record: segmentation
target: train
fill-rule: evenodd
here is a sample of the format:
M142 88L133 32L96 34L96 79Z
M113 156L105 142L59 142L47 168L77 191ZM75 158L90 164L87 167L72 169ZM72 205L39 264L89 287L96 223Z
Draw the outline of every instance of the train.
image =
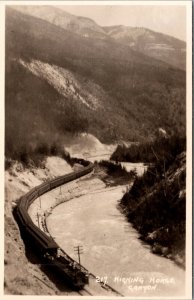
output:
M82 169L56 178L48 182L45 182L38 186L32 189L26 194L20 198L14 212L17 221L20 228L22 232L32 243L34 247L38 252L47 265L54 267L77 289L82 289L85 285L89 283L89 273L86 269L76 262L64 252L54 240L53 238L44 232L37 226L33 222L28 213L28 209L35 199L47 192L59 186L81 177L88 174L94 170L94 166L91 162L80 159L75 159L75 162L79 163L83 165Z

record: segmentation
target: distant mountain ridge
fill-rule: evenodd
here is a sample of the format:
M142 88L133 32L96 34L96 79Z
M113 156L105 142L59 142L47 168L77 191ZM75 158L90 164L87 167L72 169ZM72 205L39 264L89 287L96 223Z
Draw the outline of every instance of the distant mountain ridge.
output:
M86 38L107 39L113 39L121 44L125 45L134 50L172 65L178 68L185 70L186 66L186 43L176 38L141 27L133 27L120 25L105 27L99 25L94 21L92 19L80 16L76 16L66 12L63 10L54 6L30 6L13 6L13 8L28 15L44 20L69 31L73 32Z
M173 66L178 67L185 70L186 58L186 42L182 41L171 36L160 33L141 27L132 27L120 25L120 26L103 27L109 36L122 43L129 46L132 49L140 52L173 65Z
M110 143L121 140L128 141L137 141L151 139L154 135L155 129L160 127L169 132L176 132L183 136L185 132L185 72L159 60L155 59L135 50L111 37L103 38L100 31L91 37L87 37L83 34L66 29L47 21L16 10L11 7L6 7L6 34L5 107L6 155L20 155L24 148L34 149L38 143L53 143L58 137L62 144L64 134L76 134L86 132L95 135L101 142ZM46 18L54 19L52 9L49 15L46 7ZM84 19L84 27L90 21ZM41 14L44 14L44 7L41 7Z
M54 6L45 6L47 5L39 6L28 6L24 5L26 6L13 6L14 9L27 15L29 15L44 20L62 28L78 34L82 36L94 37L93 34L95 33L99 36L97 37L106 38L106 33L101 26L100 26L94 21L92 19L80 16L76 16L62 10Z

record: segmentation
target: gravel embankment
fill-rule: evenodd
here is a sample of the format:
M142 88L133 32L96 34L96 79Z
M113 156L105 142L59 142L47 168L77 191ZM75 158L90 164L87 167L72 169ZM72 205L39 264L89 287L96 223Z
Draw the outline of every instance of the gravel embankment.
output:
M46 295L69 294L69 290L67 286L61 291L57 282L49 279L52 274L49 274L42 271L40 266L34 262L33 252L31 253L28 248L28 254L26 251L24 243L21 238L18 226L13 216L12 211L13 208L16 204L17 199L34 187L40 184L46 179L61 175L72 171L71 167L63 160L57 157L49 157L46 162L45 169L37 169L33 168L30 170L24 169L21 164L15 163L11 169L5 172L5 229L4 260L5 264L4 277L4 293L8 295ZM78 294L72 291L71 295L76 295Z

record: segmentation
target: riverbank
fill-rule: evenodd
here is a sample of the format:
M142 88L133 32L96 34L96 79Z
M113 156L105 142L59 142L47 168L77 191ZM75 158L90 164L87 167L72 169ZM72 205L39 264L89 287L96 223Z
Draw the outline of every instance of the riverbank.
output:
M162 171L161 175L156 167L149 168L148 173L141 178L136 179L131 189L125 194L120 203L120 207L128 222L132 223L141 235L142 240L150 244L153 253L164 256L172 260L184 269L185 267L185 251L186 211L186 156L185 152L183 152L173 159L175 160L164 171L162 163Z
M117 207L120 199L125 191L125 186L107 187L95 179L90 177L87 181L87 187L84 194L75 197L68 201L53 208L52 212L47 219L47 226L49 231L63 250L74 259L79 260L73 248L80 244L83 248L83 255L81 255L81 264L95 274L99 280L104 280L125 296L145 296L149 297L158 296L179 296L184 294L184 279L185 273L171 261L151 253L149 246L141 242L138 232L131 225L127 223L123 214L121 214Z
M4 250L5 254L4 261L5 265L4 278L4 290L5 294L16 295L20 294L25 295L80 295L76 292L74 292L64 283L61 285L57 278L53 278L52 274L45 273L39 265L34 264L33 250L32 252L31 249L26 249L23 241L21 238L18 226L13 217L12 211L16 204L18 199L32 188L40 184L45 181L64 174L72 172L72 167L59 157L49 157L37 167L31 163L25 166L17 161L10 161L6 164L5 179L5 244ZM50 204L47 200L47 207L45 216L47 217L53 207L63 201L63 195L66 195L66 200L82 194L87 187L87 182L80 186L74 181L72 191L71 188L65 190L59 189L56 196L56 201L50 198ZM31 208L33 221L44 230L46 230L43 210L44 206L42 196L36 204L36 208ZM89 136L89 141L84 145L90 146L92 153L97 153L100 148L103 152L106 147L98 142L95 138ZM83 149L75 140L76 147L80 150L87 151L87 149ZM70 146L74 144L70 139ZM80 153L79 157L84 155Z
M28 211L29 214L34 223L44 231L50 235L56 240L56 236L52 234L47 221L53 213L54 210L58 208L60 209L63 204L73 201L73 199L78 199L80 196L88 194L92 189L92 192L97 193L104 188L105 188L105 184L94 175L88 173L88 175L63 185L46 193L41 196L41 200L37 199L33 202ZM106 296L117 296L117 292L112 290L112 289L104 284L99 284L94 276L89 276L89 286L86 286L84 290L87 290L91 295ZM66 244L72 243L70 239L66 239ZM66 248L61 247L62 250L66 252ZM59 246L61 245L56 241ZM91 272L90 268L87 269ZM66 233L68 234L68 230Z
M174 289L179 287L178 294L182 293L184 282L184 273L181 273L179 269L174 272L174 267L170 265L164 267L171 271L167 276L163 267L163 257L161 263L150 256L150 248L145 245L139 244L139 234L131 227L129 236L134 237L132 244L137 246L132 250L132 256L127 250L126 237L122 240L119 248L124 247L122 255L124 258L123 266L130 270L129 274L120 267L121 254L118 252L118 243L111 247L111 241L119 241L114 235L117 231L119 238L123 233L123 226L126 230L127 223L123 215L118 215L117 205L123 194L130 184L121 186L109 187L100 179L99 174L93 174L92 176L88 175L81 179L73 181L46 194L37 199L29 209L29 213L34 222L44 230L48 229L49 233L54 237L56 241L69 255L73 257L74 253L70 254L66 248L81 243L79 236L81 232L89 241L91 233L92 239L91 244L95 248L87 253L87 260L90 264L90 253L97 253L98 267L100 259L103 263L103 268L107 263L107 269L101 273L100 269L91 269L92 263L88 267L89 271L93 271L98 278L103 278L110 285L124 295L141 296L143 291L148 295L157 295L160 293L169 295L169 283L171 287L170 290L174 296ZM14 260L10 265L12 249L12 244L11 249L7 253L6 267L5 286L6 293L17 294L20 288L20 293L29 294L25 292L29 289L31 294L35 294L35 286L37 285L36 295L46 294L77 295L63 285L63 290L55 281L54 285L46 275L35 265L28 261L28 269L21 268L22 273L17 277L18 273L14 271L16 275L10 280L7 269L13 274L12 270L16 270L16 264ZM25 186L25 194L31 188L54 174L54 169L49 176L48 167L44 171L36 170L25 170L17 166L18 170L14 169L6 174L8 182L14 185L13 193L20 182L23 189ZM57 225L58 218L55 219L51 229L48 220L52 219L57 208L60 213L64 213L62 220L69 216L68 223ZM22 264L25 260L23 259L24 251L20 236L15 241L12 233L9 239L18 247L18 244L22 253L20 263ZM59 243L57 234L52 232L53 228L61 230L69 236L63 238L66 246L63 246ZM162 281L165 277L168 282L168 287L163 287L164 283L155 284L148 288L150 277ZM139 266L127 265L127 260L137 261L135 253L139 259L145 258ZM100 285L93 284L93 295L107 295L102 289L98 290L95 288ZM144 263L148 263L147 256L149 260L154 262L153 268L157 265L157 268L148 272ZM136 288L135 283L142 273L144 285L140 280ZM59 168L64 175L64 170L55 165L55 171L59 173ZM68 212L67 207L75 205L73 211ZM114 268L111 267L110 257L114 258ZM96 238L101 240L100 248L98 250L98 244ZM16 258L20 255L17 248L16 250ZM32 280L32 291L28 287ZM6 224L6 228L9 228L8 237L10 232L10 227ZM76 236L71 236L72 229ZM130 280L125 278L132 278L132 286ZM81 211L87 209L83 215ZM74 213L81 213L81 215L74 215ZM100 216L104 217L101 223ZM115 268L115 263L120 269ZM15 200L11 205L15 206ZM140 254L136 254L139 248ZM130 239L128 246L132 243ZM11 176L16 177L15 181ZM48 219L45 224L45 217ZM172 279L175 273L175 280ZM114 208L110 208L114 203ZM109 253L115 248L114 252ZM103 257L104 252L107 256ZM145 249L149 251L144 253ZM150 288L153 292L150 294ZM17 285L13 286L16 281ZM99 204L99 208L95 207ZM105 241L109 241L107 245ZM24 287L20 287L23 283ZM106 229L104 233L104 226Z
M98 277L98 280L102 280L126 296L142 296L142 292L146 296L152 296L179 295L184 293L184 271L173 265L172 262L155 255L150 252L150 247L143 244L139 239L139 235L131 225L126 223L125 217L121 214L117 208L119 201L125 192L126 186L121 186L109 187L93 174L93 175L67 184L50 192L45 195L41 196L41 209L40 206L40 199L37 199L29 209L29 213L34 222L38 225L37 210L40 215L46 215L46 227L51 235L63 250L74 259L77 260L73 248L78 245L84 245L84 252L81 263ZM106 295L106 292L95 288L99 285L93 284L93 295ZM138 264L131 264L131 261L137 262L138 256ZM130 253L126 250L130 248ZM99 264L100 260L104 264ZM132 250L130 246L132 242Z

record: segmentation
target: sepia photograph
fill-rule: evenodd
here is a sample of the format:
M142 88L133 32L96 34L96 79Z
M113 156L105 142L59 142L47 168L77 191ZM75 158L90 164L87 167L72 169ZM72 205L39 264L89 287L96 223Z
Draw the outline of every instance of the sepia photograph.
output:
M192 299L192 103L192 1L15 1L2 1L0 8L2 51L2 120L3 153L2 188L3 192L1 208L2 214L2 245L1 249L3 298L12 299L20 295L48 299L66 298L135 299Z

